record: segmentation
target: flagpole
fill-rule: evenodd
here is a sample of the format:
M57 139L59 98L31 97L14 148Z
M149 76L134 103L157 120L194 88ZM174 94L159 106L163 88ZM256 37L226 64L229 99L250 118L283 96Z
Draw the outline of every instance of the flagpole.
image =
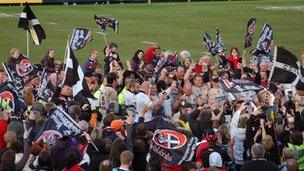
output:
M29 57L29 32L27 29L26 34L26 42L27 54L28 59Z
M104 33L102 33L105 43L108 44L106 37L106 34Z
M64 59L63 59L63 63L66 62L66 58L67 58L67 48L69 46L69 42L71 42L69 41L70 40L70 37L71 35L69 34L65 50L64 52ZM63 68L63 71L65 68ZM66 67L64 66L64 67Z
M65 65L62 66L64 66L63 71L65 71L66 74L66 67L67 69L66 63L67 61L66 62L67 56L67 52L69 47L70 49L69 45L70 33L68 36L65 52L64 55L64 60L63 60L65 63ZM62 79L60 84L59 85L60 87L64 85L63 84L66 78L65 79L65 75L63 79Z
M67 51L67 47L65 50L64 57L64 62L66 59ZM69 45L70 35L69 33L66 46L68 46Z

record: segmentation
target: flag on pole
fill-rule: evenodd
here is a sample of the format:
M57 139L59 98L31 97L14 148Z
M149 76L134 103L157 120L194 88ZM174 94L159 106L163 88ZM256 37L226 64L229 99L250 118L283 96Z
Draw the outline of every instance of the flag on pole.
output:
M167 163L173 165L180 165L182 162L187 161L191 161L194 155L196 147L196 143L199 142L197 138L191 135L191 133L187 132L187 131L176 128L176 126L169 122L164 120L165 119L161 119L158 124L158 128L154 133L150 146L150 152L155 154L157 156L165 163Z
M39 72L37 66L33 65L33 64L30 59L25 56L22 54L15 60L14 64L10 65L3 64L7 74L12 80L11 81L16 85L19 90L19 87L21 92L25 84L27 84L32 78L36 77L38 72Z
M269 78L269 81L272 82L282 83L291 84L299 90L304 90L304 70L297 58L296 56L287 50L281 47L275 47L273 65Z
M0 106L2 110L11 110L14 116L19 116L25 111L27 107L23 99L23 97L17 89L13 83L9 82L6 83L0 86L0 102L1 106Z
M95 23L99 26L100 29L102 34L105 34L106 32L106 27L107 25L114 30L115 33L118 34L119 28L119 24L118 20L115 19L110 17L104 17L106 16L97 17L95 14L94 19Z
M208 33L205 33L203 36L203 42L208 51L209 52L213 55L214 54L213 50L214 44L211 39Z
M90 104L92 110L96 108L99 104L97 99L94 97L90 91L86 81L84 77L84 74L81 67L78 62L70 46L67 46L67 59L65 71L65 77L63 83L65 85L72 87L73 91L73 96L77 101L81 103L81 105L86 104Z
M16 89L20 92L18 95L19 97L19 94L22 98L23 97L22 92L23 92L24 84L25 84L23 78L19 76L15 70L10 68L11 67L9 67L4 63L2 63L2 65L5 71L9 81L12 82L12 83Z
M271 51L272 53L273 43L273 32L271 26L266 23L265 23L262 30L260 37L259 37L255 51L253 53L254 57L258 64L262 62L262 61L271 62L272 60Z
M40 84L37 90L36 98L39 99L46 101L51 101L52 96L53 98L54 93L48 88L49 78L49 77L45 69L46 68L44 68L41 75Z
M72 36L70 41L70 45L72 49L73 50L77 50L83 48L86 44L88 42L92 40L91 31L87 29L83 28L77 28L73 30Z
M248 21L247 26L246 32L245 43L244 48L246 48L252 46L253 38L254 38L254 34L256 26L256 19L254 18L252 18Z
M25 3L25 6L22 13L21 13L18 25L19 28L23 28L25 30L29 31L29 32L31 35L35 45L40 45L42 41L42 39L45 39L46 37L45 32L41 25L36 17L28 4L29 3Z
M212 53L213 52L216 54L221 52L225 52L226 50L225 46L224 48L224 43L221 35L218 28L217 28L215 33L216 41L217 41L214 45L212 49Z
M273 32L271 26L266 23L265 23L262 29L262 30L261 34L257 43L256 50L262 53L266 54L270 54L272 50L273 40Z
M54 108L48 113L50 114L47 120L44 124L43 126L36 136L35 139L36 142L42 140L43 142L47 142L53 145L55 144L57 138L60 138L64 136L71 136L69 135L76 136L80 136L83 131L82 130L78 124L66 113L61 109L59 108Z
M241 79L235 79L231 80L225 79L221 79L220 82L223 88L226 92L235 93L246 91L258 91L262 89L262 86L259 85L249 80Z

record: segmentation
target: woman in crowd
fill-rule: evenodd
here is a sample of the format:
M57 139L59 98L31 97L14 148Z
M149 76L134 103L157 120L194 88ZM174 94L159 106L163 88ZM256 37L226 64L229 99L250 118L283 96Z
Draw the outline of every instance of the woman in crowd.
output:
M46 70L46 72L51 73L55 71L55 62L54 64L55 56L55 51L53 49L49 49L44 57L41 62L42 66L43 65Z

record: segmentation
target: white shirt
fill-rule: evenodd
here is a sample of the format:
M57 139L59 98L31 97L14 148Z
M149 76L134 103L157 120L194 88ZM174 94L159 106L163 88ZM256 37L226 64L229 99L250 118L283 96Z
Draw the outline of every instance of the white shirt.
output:
M140 92L135 96L136 106L136 110L137 112L135 116L134 122L136 122L137 123L139 118L139 114L140 114L145 104L146 105L149 107L150 107L152 102L149 96L142 92ZM143 118L145 118L144 122L148 122L152 120L152 111L149 109L145 115L145 117Z
M131 106L132 104L135 108L136 107L136 103L135 94L128 90L125 92L124 98L125 96L125 105L127 106Z

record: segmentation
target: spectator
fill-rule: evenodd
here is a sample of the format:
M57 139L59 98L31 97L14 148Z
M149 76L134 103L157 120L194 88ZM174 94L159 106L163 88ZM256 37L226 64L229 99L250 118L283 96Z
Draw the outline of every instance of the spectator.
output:
M290 143L288 143L288 147L289 149L294 151L295 155L295 159L296 159L299 165L299 169L302 170L304 169L304 155L300 155L303 154L304 148L303 137L301 133L302 132L297 131L293 131L291 134L290 139Z
M6 144L4 138L5 135L7 130L8 122L10 114L10 112L6 111L2 111L0 115L0 150L4 150L6 148Z
M130 167L132 166L132 162L134 157L132 152L128 151L123 151L120 156L120 163L121 163L119 167L118 168L114 168L113 171L130 171Z
M44 67L47 73L51 73L55 72L55 62L54 64L55 56L55 51L53 49L49 49L44 57L41 62L41 63Z
M94 67L98 61L97 62L98 52L95 50L91 50L88 57L84 63L83 67L82 68L84 73L91 73L91 74L93 73L95 68Z
M246 161L242 167L241 166L241 171L252 171L261 170L274 171L278 171L279 169L277 165L271 161L267 161L264 157L265 151L262 145L258 144L254 144L251 149L252 161Z
M10 56L7 62L7 66L10 68L14 68L16 65L18 61L18 59L20 55L20 50L15 48L12 48L10 51Z
M134 55L129 64L130 65L130 69L134 70L134 71L138 72L143 68L144 62L144 54L143 50L137 50L134 54Z
M99 167L99 171L112 171L113 167L113 165L112 161L108 160L105 160L101 162Z

